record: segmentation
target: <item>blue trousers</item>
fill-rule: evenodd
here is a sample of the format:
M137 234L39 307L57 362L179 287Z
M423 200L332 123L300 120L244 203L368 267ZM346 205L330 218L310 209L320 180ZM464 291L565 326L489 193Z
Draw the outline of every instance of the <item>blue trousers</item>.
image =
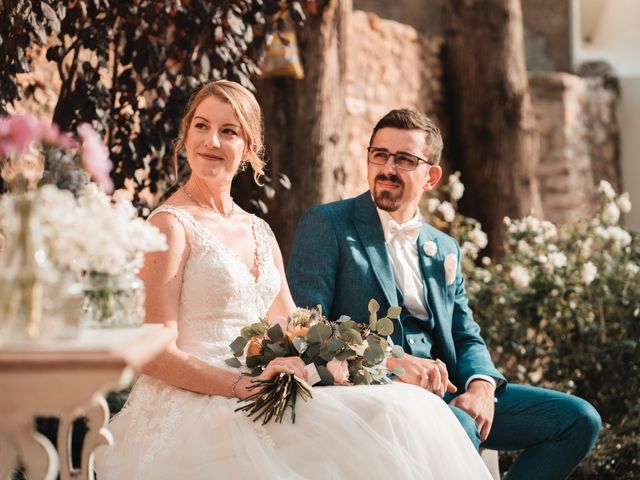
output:
M580 462L594 446L601 427L601 419L595 408L583 399L556 391L530 386L507 384L505 390L498 398L495 408L495 415L489 436L482 445L475 420L465 412L451 405L452 410L477 448L481 447L501 451L524 449L509 471L506 478L510 480L543 480L566 479ZM455 396L446 396L445 401L450 402Z

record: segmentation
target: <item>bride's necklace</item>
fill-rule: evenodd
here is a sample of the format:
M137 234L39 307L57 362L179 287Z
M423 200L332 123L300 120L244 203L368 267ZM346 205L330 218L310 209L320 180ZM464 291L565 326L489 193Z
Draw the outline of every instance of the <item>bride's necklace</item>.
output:
M203 204L195 199L188 191L186 188L182 188L184 192L191 201L199 207L203 209L208 210L221 215L226 218L230 218L234 213L234 204L232 196L231 198L232 201L230 211L226 213L220 211L215 205L215 203L211 206Z

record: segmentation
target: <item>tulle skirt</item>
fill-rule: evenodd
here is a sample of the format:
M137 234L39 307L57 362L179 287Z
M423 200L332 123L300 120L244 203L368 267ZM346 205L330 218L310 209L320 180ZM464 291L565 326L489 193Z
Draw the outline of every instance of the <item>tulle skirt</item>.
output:
M142 376L134 387L126 407L112 419L109 427L116 443L111 447L101 447L96 453L96 469L99 480L148 479L368 479L491 479L480 457L450 409L440 398L418 387L399 383L388 385L314 388L312 400L297 403L295 425L286 414L282 424L272 422L264 426L235 411L238 406L236 399L196 394L170 386L155 378Z

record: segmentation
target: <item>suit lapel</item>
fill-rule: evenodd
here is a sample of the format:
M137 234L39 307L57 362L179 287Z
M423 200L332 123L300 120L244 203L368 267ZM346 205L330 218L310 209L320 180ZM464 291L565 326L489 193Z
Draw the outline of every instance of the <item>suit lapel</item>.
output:
M419 258L426 304L428 308L434 316L435 323L438 325L439 310L444 307L445 303L442 297L443 292L442 290L445 285L444 264L438 239L429 235L429 228L427 224L424 224L418 238L418 252ZM425 253L424 243L430 240L436 244L437 249L434 255L430 256Z
M354 215L354 222L356 230L365 249L375 276L384 294L389 305L398 305L398 301L395 282L390 261L385 244L384 235L379 217L370 195L369 191L355 198Z

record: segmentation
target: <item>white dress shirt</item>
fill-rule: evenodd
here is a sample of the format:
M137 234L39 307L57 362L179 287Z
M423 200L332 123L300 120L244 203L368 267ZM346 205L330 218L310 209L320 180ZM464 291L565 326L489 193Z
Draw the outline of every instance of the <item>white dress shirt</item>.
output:
M422 225L422 218L418 210L414 217L407 222L399 225L388 212L377 208L384 234L387 251L390 259L393 273L396 284L401 292L404 300L404 306L410 313L419 318L428 319L428 315L425 299L424 286L420 269L417 239ZM466 383L465 391L472 380L479 379L489 382L496 388L496 380L489 376L479 374L470 376Z

